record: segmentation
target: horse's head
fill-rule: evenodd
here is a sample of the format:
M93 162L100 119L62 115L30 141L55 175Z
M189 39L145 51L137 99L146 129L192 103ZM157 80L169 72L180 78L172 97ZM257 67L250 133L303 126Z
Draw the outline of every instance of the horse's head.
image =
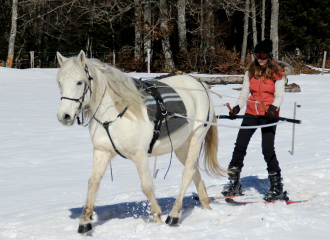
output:
M60 90L62 94L61 100L61 104L58 113L58 120L64 125L73 125L80 111L87 105L90 100L92 94L91 90L91 86L92 78L90 74L88 66L91 67L85 54L82 50L77 57L69 58L64 57L57 51L57 58L60 65L60 69L57 76L57 81L59 85Z

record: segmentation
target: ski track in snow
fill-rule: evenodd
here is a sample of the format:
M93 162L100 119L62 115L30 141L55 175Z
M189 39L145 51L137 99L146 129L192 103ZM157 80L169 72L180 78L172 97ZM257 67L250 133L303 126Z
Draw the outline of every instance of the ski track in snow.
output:
M60 93L55 80L58 69L31 69L23 70L0 68L0 77L2 85L0 89L1 104L0 125L1 133L0 160L0 201L2 208L0 215L0 239L134 239L278 239L328 239L330 232L330 157L329 98L330 80L329 75L311 75L289 76L289 83L297 83L302 88L302 93L286 93L281 108L281 116L292 118L294 102L301 106L297 111L297 119L302 120L302 125L296 125L294 155L290 155L292 138L292 123L278 125L276 139L276 151L282 170L284 188L289 194L290 200L301 200L308 199L308 202L289 205L279 202L272 204L257 203L244 206L231 206L223 200L216 200L210 204L213 210L203 210L198 202L190 198L195 190L193 183L187 190L178 227L170 227L164 224L158 225L152 222L149 205L141 190L138 174L133 163L117 156L112 163L114 181L112 183L109 169L102 180L93 217L93 231L83 235L77 233L79 219L86 196L88 179L93 167L92 156L92 146L87 129L79 126L65 127L58 122L56 114L60 103ZM246 196L239 199L249 199L260 200L269 187L266 168L261 151L261 130L257 130L250 143L242 174L242 184ZM162 220L165 220L179 191L183 167L173 154L172 167L164 181L164 176L169 164L170 155L164 155L157 158L157 176L154 180L157 198L163 210ZM231 157L238 129L218 127L219 147L218 158L221 166L227 167ZM201 172L210 197L219 195L227 178L214 179ZM237 99L226 97L220 98L213 95L217 115L228 114L228 109L219 105L229 102L233 107ZM240 85L216 85L212 90L227 96L238 97L239 92L232 89ZM217 121L223 124L239 126L242 120L222 120ZM152 77L160 74L130 73L135 77ZM150 169L153 170L153 158L150 158Z

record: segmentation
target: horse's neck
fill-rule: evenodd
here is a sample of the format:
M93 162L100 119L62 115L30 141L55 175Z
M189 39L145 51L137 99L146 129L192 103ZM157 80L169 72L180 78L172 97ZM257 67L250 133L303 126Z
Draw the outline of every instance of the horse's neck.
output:
M106 91L105 94L103 92L102 94L95 102L93 108L92 106L93 111L93 115L101 121L112 121L119 113L116 108L115 105L115 103L111 97L108 93L108 91L104 90Z

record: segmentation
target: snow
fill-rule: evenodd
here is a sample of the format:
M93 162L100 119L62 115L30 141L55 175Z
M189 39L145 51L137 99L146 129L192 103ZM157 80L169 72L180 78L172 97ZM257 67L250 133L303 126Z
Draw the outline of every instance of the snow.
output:
M294 155L290 155L292 140L292 123L280 124L277 129L276 142L276 151L282 170L284 188L289 194L290 200L308 200L308 202L289 205L279 202L272 204L259 203L242 206L231 206L223 200L216 200L210 204L213 210L202 210L200 204L191 197L196 190L193 184L187 190L178 228L153 223L150 214L150 208L141 190L139 178L133 162L116 156L112 163L113 183L109 168L102 180L93 217L93 231L83 235L77 233L79 219L86 196L88 180L92 170L92 147L88 130L80 126L65 127L58 122L56 114L60 103L60 93L55 80L58 69L30 69L24 70L0 68L0 96L1 100L0 115L1 142L0 149L0 203L2 208L0 214L0 239L71 239L255 239L328 239L330 232L330 157L329 98L330 80L329 75L305 75L289 76L289 83L297 83L302 88L302 93L286 93L281 109L281 116L292 118L294 102L301 106L297 111L297 119L302 120L302 125L296 125ZM261 135L259 129L251 140L242 173L242 183L246 196L240 199L259 201L269 188L266 167L261 150ZM170 154L157 158L157 176L154 180L157 198L163 210L162 220L165 220L179 191L183 168L174 155L171 167L165 181L164 176L169 164ZM221 166L227 167L231 157L238 129L219 127L219 149L218 158ZM232 89L239 85L218 85L211 89L225 96L221 99L213 94L217 114L227 114L228 110L222 105L228 101L233 107L240 92ZM219 195L227 178L215 179L201 172L210 197ZM217 122L227 125L240 126L241 119L232 121L223 119ZM149 78L160 74L130 73L131 76ZM154 159L150 157L150 168L152 171Z

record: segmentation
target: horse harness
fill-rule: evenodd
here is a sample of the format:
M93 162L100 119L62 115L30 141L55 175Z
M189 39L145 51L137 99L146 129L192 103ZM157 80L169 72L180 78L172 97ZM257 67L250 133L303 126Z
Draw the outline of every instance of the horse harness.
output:
M154 130L153 137L150 143L148 153L150 154L152 151L154 145L160 135L160 130L162 123L163 119L167 125L167 123L166 118L169 113L167 111L165 107L163 99L157 89L157 86L150 84L146 82L142 82L141 80L133 79L135 84L139 88L141 88L150 94L156 100L157 106L157 110L156 119L154 122ZM103 126L116 153L122 157L126 159L126 157L122 155L118 149L116 147L113 141L109 131L109 125L111 125L117 119L122 117L127 110L129 106L126 106L122 112L118 114L115 120L109 122L109 121L102 122L96 118L94 113L93 118L101 125Z
M166 110L163 99L161 95L157 89L157 86L149 83L148 82L135 79L133 79L138 89L143 89L150 95L155 99L157 108L156 117L154 121L154 126L153 137L150 143L148 153L151 154L153 147L155 143L158 139L160 135L160 131L163 120L165 120L166 125L167 124L166 117L171 114Z
M148 153L151 154L153 147L155 143L158 139L160 135L160 131L162 123L165 120L166 125L169 137L169 132L167 122L167 115L174 115L168 112L165 107L164 101L155 84L151 84L145 81L140 80L132 78L138 89L142 89L144 90L155 99L157 108L156 117L154 121L154 126L153 137L150 143ZM129 106L126 106L122 112L118 114L115 120L109 122L109 121L102 122L95 117L95 115L99 107L98 107L93 116L92 119L95 119L99 124L103 126L116 153L122 157L125 158L116 147L112 139L109 131L109 127L116 119L120 118L124 115L127 110ZM63 99L79 102L80 104L77 110L78 114L81 112L82 105L86 94L90 89L90 95L92 95L92 91L89 86L85 85L84 94L78 99L65 97L61 97L61 101ZM88 77L90 84L93 79L90 75L88 70L87 63L84 69ZM83 115L81 123L78 115L77 119L78 125L82 125L86 127L90 123L83 125ZM207 121L209 121L210 104L208 114ZM204 88L207 94L205 86L201 83ZM204 126L206 127L207 125L205 122ZM210 102L209 95L207 95Z
M123 111L117 115L116 119L112 121L108 122L108 121L103 122L103 123L95 117L95 113L93 117L100 125L102 125L107 133L107 134L112 145L116 153L122 157L126 159L126 157L122 155L118 149L116 147L111 137L109 130L109 125L110 125L117 119L122 117L127 110L128 109L128 105L127 107L125 107Z

